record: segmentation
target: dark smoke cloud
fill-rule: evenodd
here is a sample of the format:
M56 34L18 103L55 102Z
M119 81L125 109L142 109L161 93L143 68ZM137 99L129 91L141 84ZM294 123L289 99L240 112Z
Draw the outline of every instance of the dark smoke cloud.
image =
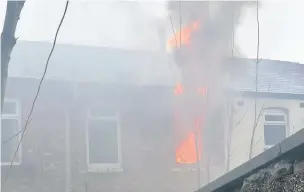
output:
M209 102L212 107L220 105L220 101L224 101L226 96L224 92L229 85L228 80L229 70L223 65L227 64L227 57L231 57L232 50L232 43L233 35L242 15L242 11L246 8L256 6L256 2L250 1L214 1L210 2L202 1L170 1L167 5L168 11L174 16L175 20L181 19L184 26L196 20L200 20L200 27L191 37L191 50L187 47L182 47L175 52L176 63L180 66L187 64L188 70L190 64L199 63L198 67L190 69L189 73L185 72L185 67L183 71L183 81L189 87L195 87L200 86L203 84L209 84L209 92L211 100Z
M191 114L202 115L198 112L202 107L205 115L206 129L202 127L203 131L204 151L205 149L207 154L212 151L218 154L223 154L224 139L226 116L225 110L226 102L229 97L226 90L231 87L229 79L231 65L227 68L228 59L231 55L232 51L233 35L242 15L243 9L256 5L255 3L246 1L235 1L231 2L223 1L214 1L210 2L202 1L190 1L184 2L176 1L168 2L168 10L177 24L180 19L184 27L195 21L199 21L199 28L191 36L191 42L189 46L182 46L174 51L175 60L182 72L182 82L187 90L186 114ZM195 100L196 96L196 88L207 85L207 100L206 105L201 103L201 99ZM185 134L192 127L186 127L181 135ZM192 117L183 117L191 122L193 115L189 115ZM175 31L179 30L180 25L175 25Z

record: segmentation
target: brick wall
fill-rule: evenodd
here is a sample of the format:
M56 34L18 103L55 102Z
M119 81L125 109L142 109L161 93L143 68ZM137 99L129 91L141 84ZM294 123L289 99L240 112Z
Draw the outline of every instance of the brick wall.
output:
M72 191L83 191L86 186L92 191L109 191L113 192L144 191L192 191L197 189L197 173L193 171L189 171L186 166L180 166L175 163L175 154L174 141L171 124L166 118L155 117L138 112L138 113L133 112L131 115L126 112L121 114L121 135L123 172L111 173L91 173L87 172L86 160L85 133L85 116L81 113L76 116L73 121L71 136L72 156ZM178 172L176 168L180 169Z

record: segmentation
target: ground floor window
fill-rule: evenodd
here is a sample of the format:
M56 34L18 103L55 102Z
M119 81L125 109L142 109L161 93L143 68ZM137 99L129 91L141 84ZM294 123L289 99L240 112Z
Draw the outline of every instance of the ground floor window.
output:
M20 134L17 133L19 133L21 129L20 122L20 108L18 102L13 100L5 100L3 104L3 107L1 121L1 165L10 165L14 158L13 164L14 165L20 165L21 163L21 145L17 153L16 152L18 144L20 140ZM16 155L15 159L14 159L15 154L16 153Z
M287 136L287 117L285 113L281 112L269 111L265 111L264 116L264 139L265 149L268 149L284 140Z
M98 172L106 172L121 171L121 157L120 134L120 120L118 112L106 109L95 108L91 108L89 111L87 121L87 129L86 133L87 141L87 162L89 171Z

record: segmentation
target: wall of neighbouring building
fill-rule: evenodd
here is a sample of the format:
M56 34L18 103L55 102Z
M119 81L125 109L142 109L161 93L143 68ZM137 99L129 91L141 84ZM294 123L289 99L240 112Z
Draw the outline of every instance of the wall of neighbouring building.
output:
M197 192L227 192L225 191L238 192L242 191L251 192L256 192L265 191L269 192L286 191L303 191L304 187L304 154L302 153L304 146L303 140L304 134L304 128L261 154L256 156L242 165L230 171L218 179L199 189Z
M258 98L257 103L257 114L259 114L263 106L263 110L264 109L258 121L255 133L252 150L252 157L256 156L260 154L264 151L265 147L264 127L265 121L265 115L275 112L280 114L283 113L286 115L286 138L292 135L298 131L304 128L304 108L300 108L300 103L303 103L303 100L282 99L268 98ZM239 124L233 128L231 141L230 156L230 170L233 169L247 161L249 158L249 154L250 144L254 122L254 116L255 106L253 98L238 98L235 100L235 104L240 101L243 101L243 106L236 105L235 110L233 117L234 125Z

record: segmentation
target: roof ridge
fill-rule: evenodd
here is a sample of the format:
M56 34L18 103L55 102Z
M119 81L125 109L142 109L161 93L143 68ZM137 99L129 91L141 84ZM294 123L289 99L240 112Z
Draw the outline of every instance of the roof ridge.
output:
M72 44L66 43L62 43L58 42L57 41L56 46L65 46L73 48L75 47L80 48L84 48L100 50L104 49L116 51L121 51L132 52L137 53L135 52L150 53L159 53L163 51L161 50L155 50L137 49L131 49L119 47L102 46L90 45ZM48 41L37 41L23 40L19 40L18 39L17 44L31 44L50 45L54 42Z

